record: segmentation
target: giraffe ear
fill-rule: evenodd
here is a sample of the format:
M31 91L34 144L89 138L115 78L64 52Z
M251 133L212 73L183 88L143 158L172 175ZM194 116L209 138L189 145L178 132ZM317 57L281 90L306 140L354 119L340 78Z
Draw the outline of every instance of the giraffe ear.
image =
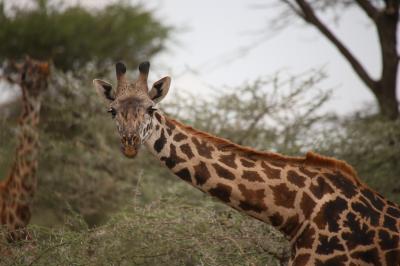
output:
M161 101L166 95L168 93L171 81L171 78L167 76L154 83L150 91L149 90L149 95L151 99L154 103L157 103Z
M116 100L115 99L115 98L112 94L112 85L109 83L99 79L94 79L93 82L97 92L101 97L102 98L108 102Z

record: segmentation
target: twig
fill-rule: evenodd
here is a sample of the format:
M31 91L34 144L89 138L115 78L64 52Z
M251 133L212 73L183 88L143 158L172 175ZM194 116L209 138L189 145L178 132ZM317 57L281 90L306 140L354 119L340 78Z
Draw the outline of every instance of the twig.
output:
M71 243L69 242L66 242L56 245L50 247L46 249L40 254L37 256L36 257L29 265L30 266L34 265L37 262L47 253L54 249L56 249L60 247Z

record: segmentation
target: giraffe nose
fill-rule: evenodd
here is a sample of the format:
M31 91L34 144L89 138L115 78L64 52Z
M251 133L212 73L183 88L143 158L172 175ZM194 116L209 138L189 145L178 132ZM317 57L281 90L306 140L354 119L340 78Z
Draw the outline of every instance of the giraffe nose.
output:
M140 138L136 135L129 134L127 135L123 135L121 139L121 150L126 157L132 158L136 156L138 151L138 149L140 142Z

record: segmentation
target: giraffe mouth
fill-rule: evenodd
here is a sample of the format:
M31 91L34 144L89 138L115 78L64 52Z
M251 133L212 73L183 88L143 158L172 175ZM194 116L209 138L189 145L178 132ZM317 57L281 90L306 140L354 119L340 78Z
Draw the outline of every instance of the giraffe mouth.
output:
M129 145L122 145L121 148L122 153L128 158L135 158L138 152L138 147L136 147Z

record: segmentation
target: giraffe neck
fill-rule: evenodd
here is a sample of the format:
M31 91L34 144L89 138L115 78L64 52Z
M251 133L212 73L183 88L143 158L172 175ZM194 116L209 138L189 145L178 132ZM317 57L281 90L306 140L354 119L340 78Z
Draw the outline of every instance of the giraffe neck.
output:
M22 109L18 124L19 124L18 133L18 143L16 148L14 161L8 176L3 185L3 189L8 196L8 200L15 202L14 206L19 206L20 211L15 213L15 218L19 219L24 223L28 222L30 215L26 215L30 205L36 189L36 179L37 163L39 140L38 128L41 99L40 95L30 95L28 91L25 87L22 87Z
M221 139L213 137L205 133L195 130L156 112L153 121L153 131L146 144L149 150L167 167L176 175L200 190L217 198L226 204L257 219L270 223L279 229L290 238L294 238L303 225L303 221L307 218L304 213L298 213L299 206L302 202L296 185L286 185L281 176L285 165L280 162L256 159L245 155L236 149L237 146Z

